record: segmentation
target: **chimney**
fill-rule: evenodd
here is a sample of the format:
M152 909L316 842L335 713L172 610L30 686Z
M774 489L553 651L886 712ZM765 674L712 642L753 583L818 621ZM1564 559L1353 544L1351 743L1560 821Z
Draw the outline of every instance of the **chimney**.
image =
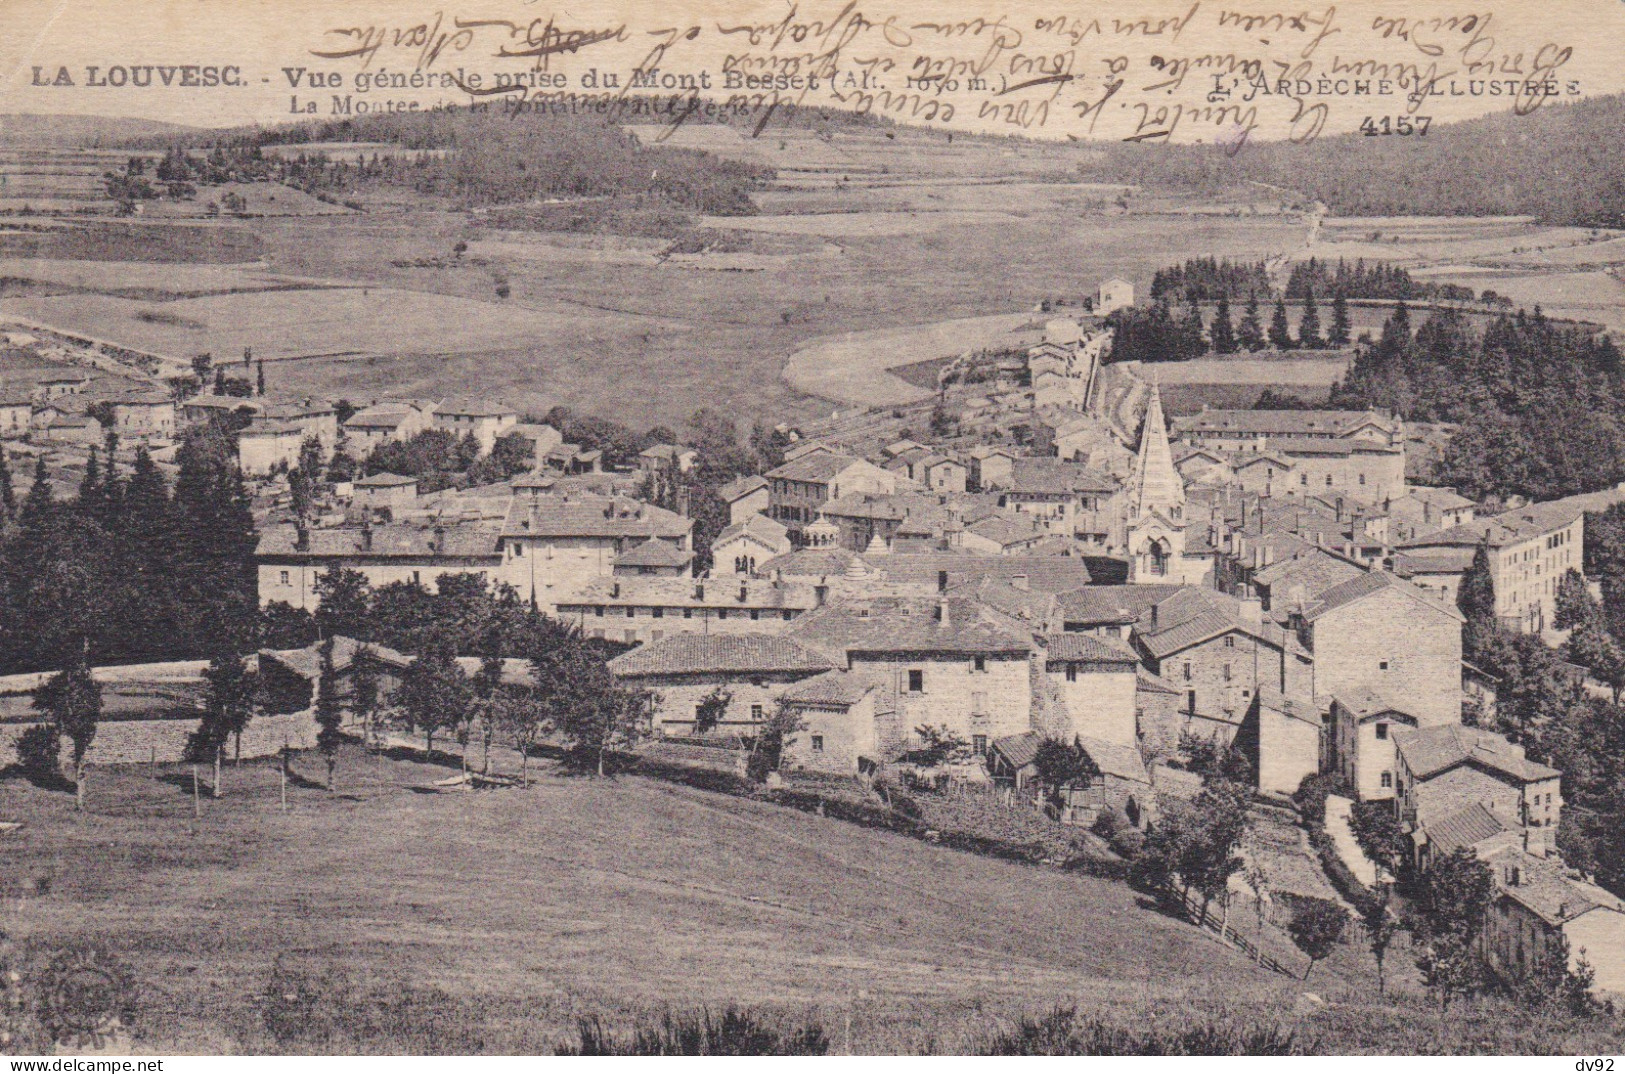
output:
M946 593L948 589L949 572L945 570L939 570L937 573L937 589L938 593Z
M1149 606L1150 618L1150 632L1155 633L1158 629L1158 620L1159 618L1158 605L1154 603Z
M828 586L822 580L813 587L814 603L815 608L822 608L826 602L828 594Z

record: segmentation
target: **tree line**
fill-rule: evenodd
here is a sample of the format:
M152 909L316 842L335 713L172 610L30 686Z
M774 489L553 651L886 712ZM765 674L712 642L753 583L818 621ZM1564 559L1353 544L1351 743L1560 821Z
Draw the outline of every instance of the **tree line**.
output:
M1250 291L1238 321L1233 313L1228 296L1219 293L1211 320L1205 320L1200 306L1193 301L1177 309L1168 290L1156 297L1148 307L1127 307L1111 312L1104 321L1114 331L1109 360L1150 362L1187 361L1211 353L1223 355L1271 350L1344 348L1350 344L1351 330L1347 300L1340 292L1333 297L1329 324L1323 333L1319 303L1312 288L1302 296L1296 329L1290 322L1285 299L1277 295L1267 328L1262 321L1258 293Z
M173 660L205 655L221 644L242 650L251 647L258 633L256 580L252 556L257 537L247 494L228 439L210 428L188 435L177 452L178 474L172 487L144 448L136 451L130 466L120 466L117 435L109 435L103 451L92 450L76 498L58 499L43 459L38 459L27 492L18 496L8 464L0 457L0 673L55 670L85 658L94 664Z

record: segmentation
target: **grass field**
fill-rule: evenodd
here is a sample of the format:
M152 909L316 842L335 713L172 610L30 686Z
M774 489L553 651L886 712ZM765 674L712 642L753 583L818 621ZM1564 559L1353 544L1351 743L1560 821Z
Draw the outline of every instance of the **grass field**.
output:
M202 819L193 820L189 777L182 769L108 769L93 773L86 816L73 813L69 794L42 791L18 779L0 780L0 819L26 822L0 838L0 886L11 940L33 953L94 943L130 970L137 998L135 1048L155 1052L276 1051L261 1018L266 994L292 975L319 979L341 1002L345 1030L324 1045L342 1050L545 1051L573 1042L576 1018L592 1014L615 1024L655 1010L753 1006L820 1019L841 1051L962 1051L1021 1016L1068 1005L1137 1027L1196 1017L1331 1033L1380 1051L1386 1023L1423 1047L1517 1047L1530 1028L1487 1019L1474 1039L1414 1002L1373 1003L1370 958L1346 947L1317 969L1308 984L1266 971L1118 883L995 861L772 806L629 776L602 782L541 770L531 789L481 792L435 788L448 769L401 755L375 759L353 751L340 758L338 795L319 788L319 759L297 759L288 812L280 811L276 770L268 765L227 766L223 799L202 798ZM1605 1027L1581 1027L1570 1051L1603 1047ZM1326 1002L1304 1004L1306 987Z

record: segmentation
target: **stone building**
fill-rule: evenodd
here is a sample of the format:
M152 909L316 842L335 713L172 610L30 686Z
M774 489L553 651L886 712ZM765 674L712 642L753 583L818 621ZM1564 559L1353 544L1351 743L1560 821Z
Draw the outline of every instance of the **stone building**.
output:
M706 578L653 577L600 577L557 599L557 617L580 628L585 635L625 643L653 642L678 634L784 634L795 619L816 606L816 595L809 585L740 577Z
M664 735L693 735L701 704L711 697L727 699L713 734L750 735L774 711L780 694L790 685L833 669L837 663L829 656L789 639L758 634L678 634L650 642L610 660L609 669L621 685L654 695L653 718L655 732Z
M1313 657L1313 695L1323 706L1330 698L1369 695L1403 700L1404 708L1422 728L1461 722L1461 614L1393 575L1381 570L1362 574L1325 591L1311 606L1290 618L1300 641Z

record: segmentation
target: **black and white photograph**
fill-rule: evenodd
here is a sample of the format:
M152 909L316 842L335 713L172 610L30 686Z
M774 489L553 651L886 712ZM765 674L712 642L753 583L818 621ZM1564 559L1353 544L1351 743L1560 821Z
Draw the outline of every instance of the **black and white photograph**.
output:
M1601 1074L1625 1060L1625 8L1619 0L1350 0L1297 7L1229 0L612 0L567 8L536 0L0 0L0 1058L10 1072L243 1070L247 1057L694 1056L1162 1056L1502 1056Z

